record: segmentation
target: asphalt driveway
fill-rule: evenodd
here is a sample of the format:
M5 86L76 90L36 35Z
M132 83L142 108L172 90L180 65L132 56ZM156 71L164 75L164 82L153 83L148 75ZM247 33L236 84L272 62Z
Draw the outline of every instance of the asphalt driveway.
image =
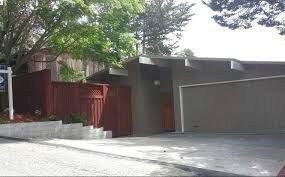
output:
M105 154L110 154L137 159L151 160L168 164L180 165L180 167L191 169L191 168L204 170L209 172L213 171L222 172L229 174L256 176L276 176L285 164L285 134L257 135L236 135L214 134L186 134L171 133L145 137L136 137L120 138L100 140L62 140L56 139L52 140L40 141L40 143L45 143L49 145L53 145L83 149L93 152ZM209 175L210 173L205 173Z
M182 169L178 167L146 161L127 158L120 158L100 153L73 148L68 148L46 144L39 142L22 141L14 140L9 140L0 138L0 176L161 176L167 176L171 174L175 174L178 176L197 176L197 174L191 171Z

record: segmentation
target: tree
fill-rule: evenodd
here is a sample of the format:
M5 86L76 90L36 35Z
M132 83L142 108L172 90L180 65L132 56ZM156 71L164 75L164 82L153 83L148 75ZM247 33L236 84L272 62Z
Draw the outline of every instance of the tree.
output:
M194 4L186 3L175 3L174 0L150 0L145 3L145 8L143 13L137 18L133 24L134 32L137 40L141 43L142 53L145 54L155 54L170 55L175 48L176 50L178 41L181 37L181 33L183 29L189 22L192 16L191 9ZM139 46L136 47L139 49Z
M275 1L269 0L230 0L232 1L224 0L211 0L208 2L203 2L215 12L217 13L213 17L216 22L222 26L229 27L230 29L245 28L249 28L256 24L262 25L268 27L275 27L279 30L281 35L285 35L285 25L284 18L285 4L284 0L273 0Z
M143 9L143 4L142 0L6 0L3 6L0 6L0 62L12 66L16 71L24 64L30 61L33 55L39 51L42 47L49 47L58 55L66 52L79 59L97 60L110 63L117 63L128 54L134 54L134 38L130 35L130 21L140 13Z
M183 49L182 51L178 52L178 54L177 55L191 59L193 56L194 58L194 54L192 50L187 48Z
M60 62L60 71L59 76L61 81L70 82L74 82L83 81L85 80L85 76L83 72L81 71L79 71L70 67L65 63L64 62Z

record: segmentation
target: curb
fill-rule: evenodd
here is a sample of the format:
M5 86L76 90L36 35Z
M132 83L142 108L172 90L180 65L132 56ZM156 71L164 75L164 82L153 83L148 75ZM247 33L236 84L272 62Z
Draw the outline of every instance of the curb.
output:
M4 136L0 136L1 139L4 139L18 141L29 142L32 140L28 139L20 138L12 137Z

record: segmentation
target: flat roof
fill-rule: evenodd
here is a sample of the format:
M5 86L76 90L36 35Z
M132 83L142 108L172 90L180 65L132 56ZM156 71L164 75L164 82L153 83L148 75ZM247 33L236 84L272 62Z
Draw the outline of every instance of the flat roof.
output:
M91 75L85 78L90 79L94 77L97 77L105 75L123 76L128 76L128 71L124 69L119 68L115 68L110 67L106 68L94 73L95 74L91 74Z
M240 68L238 69L243 69L242 65L285 65L285 61L247 61L239 60L235 58L225 58L205 57L195 57L189 58L178 56L168 56L148 55L140 55L142 56L128 58L124 63L124 65L134 62L138 62L144 64L148 64L161 66L161 65L166 63L169 66L173 62L182 61L184 62L188 60L189 61L195 61L196 64L199 64L199 61L203 61L205 62L209 61L220 62L230 62L230 63L234 62L235 66L230 66L235 69ZM122 68L114 68L108 67L91 75L86 78L90 79L94 77L98 77L106 75L127 76L128 74L127 70L126 70Z
M138 57L132 57L127 59L124 63L126 64L130 62L137 61L140 57L144 57L152 59L155 59L160 60L158 59L165 60L184 60L189 59L187 60L204 61L236 61L242 64L274 64L284 65L285 63L285 58L284 61L269 61L271 60L265 61L247 60L241 60L234 58L226 58L208 57L195 57L189 58L178 56L167 56L149 55L142 55Z

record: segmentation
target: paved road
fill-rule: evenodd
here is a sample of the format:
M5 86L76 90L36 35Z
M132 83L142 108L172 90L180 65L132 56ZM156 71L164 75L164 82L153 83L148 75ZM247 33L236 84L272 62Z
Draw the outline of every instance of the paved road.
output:
M49 145L45 145L38 143L20 141L3 139L0 138L0 174L4 176L11 175L15 176L22 175L35 176L39 175L50 176L56 175L57 176L63 175L67 176L76 175L113 175L124 176L129 175L142 176L149 175L153 176L160 175L164 175L191 176L195 175L193 172L177 168L172 166L126 158L120 157L114 157L106 155L107 154L94 153L82 150Z

